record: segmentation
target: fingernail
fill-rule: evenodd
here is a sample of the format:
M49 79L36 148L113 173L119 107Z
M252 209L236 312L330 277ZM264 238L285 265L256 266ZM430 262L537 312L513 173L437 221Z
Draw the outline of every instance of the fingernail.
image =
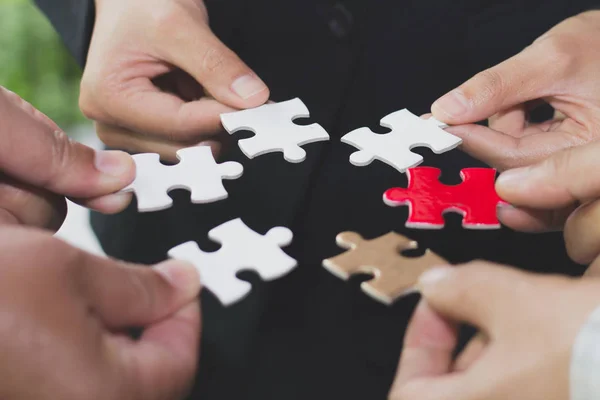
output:
M468 111L469 105L468 101L462 93L457 90L455 90L445 95L433 103L432 108L436 108L443 113L451 117L460 117Z
M510 170L504 172L499 175L496 181L496 186L501 187L503 191L508 190L512 190L521 189L528 183L528 179L530 176L531 169L528 167L523 167Z
M191 297L196 296L200 289L200 277L197 269L193 264L177 260L169 260L154 266L154 270L164 277L172 286L181 291L187 296Z
M133 164L131 156L124 152L120 151L97 151L95 158L95 166L98 171L112 176L119 177L126 173L131 168Z
M421 290L425 289L430 286L435 284L445 279L450 275L452 271L452 267L442 266L433 268L423 273L419 278L417 286Z
M267 86L258 78L251 74L237 78L232 84L231 87L234 92L240 97L245 100L254 96L266 90L267 90Z

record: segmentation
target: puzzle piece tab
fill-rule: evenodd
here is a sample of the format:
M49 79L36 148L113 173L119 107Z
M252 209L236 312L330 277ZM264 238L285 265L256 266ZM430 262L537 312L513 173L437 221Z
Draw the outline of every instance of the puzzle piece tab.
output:
M135 154L133 158L136 164L136 177L134 181L120 192L135 192L139 212L157 211L168 208L172 205L173 201L167 193L172 189L186 189L190 191L192 203L207 203L225 199L229 196L222 183L222 179L238 179L243 173L243 168L241 164L236 162L228 162L217 164L209 146L196 146L179 150L176 155L180 162L172 166L161 164L159 154L153 153Z
M335 275L346 281L351 275L363 273L373 274L374 278L361 284L362 290L375 299L385 304L391 304L398 298L411 293L420 275L427 270L433 267L448 264L445 260L427 249L422 257L408 257L400 254L404 251L418 248L416 242L408 238L393 232L371 240L365 240L358 234L354 232L342 232L336 236L337 245L349 251L323 261L323 266Z
M498 195L495 189L495 182L496 170L489 168L465 168L460 173L463 183L456 185L445 185L438 181L441 174L440 169L429 167L418 167L407 170L408 182L408 188L393 188L386 191L383 196L384 202L391 206L409 205L409 217L405 226L412 228L421 228L438 229L443 227L445 222L443 216L444 212L457 212L463 215L462 227L469 229L496 229L502 227L497 217L497 205L506 203Z
M288 101L272 104L266 104L256 108L221 114L222 125L231 134L241 130L248 130L255 133L254 137L240 140L238 144L243 153L250 159L270 152L282 151L286 161L294 163L304 161L306 157L306 151L299 146L310 143L329 140L329 134L318 123L305 126L292 123L295 118L310 117L308 109L298 97Z
M187 242L171 249L168 253L169 257L189 262L197 267L203 287L207 288L220 300L223 305L228 306L240 300L250 292L251 284L235 277L237 273L244 270L255 270L263 280L268 281L279 278L287 274L296 267L297 263L295 259L286 254L281 248L290 244L293 238L293 234L287 227L274 227L265 235L258 234L247 226L241 219L237 218L229 221L211 230L208 235L210 239L221 244L221 248L214 252L205 252L201 250L196 242Z
M433 118L423 119L413 114L409 110L404 109L388 115L381 120L381 126L391 129L391 133L379 134L373 132L368 128L359 128L347 134L341 138L342 142L353 146L361 150L351 154L350 161L354 166L368 166L375 158L393 167L403 174L409 168L416 166L423 161L423 157L410 150L416 147L427 147L437 154L452 150L462 143L461 139L443 130L447 125Z

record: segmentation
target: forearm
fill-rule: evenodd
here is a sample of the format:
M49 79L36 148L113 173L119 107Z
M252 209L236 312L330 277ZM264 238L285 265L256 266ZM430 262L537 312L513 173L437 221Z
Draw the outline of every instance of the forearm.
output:
M61 37L66 46L70 52L76 59L80 66L84 66L89 46L91 35L93 28L95 13L93 0L34 0L37 5L48 18Z

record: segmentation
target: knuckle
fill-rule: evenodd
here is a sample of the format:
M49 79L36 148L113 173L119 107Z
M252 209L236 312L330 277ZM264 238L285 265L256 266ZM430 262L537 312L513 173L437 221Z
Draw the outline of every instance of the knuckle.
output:
M50 185L50 183L56 182L62 179L63 174L67 171L75 155L73 149L73 142L63 130L53 131L50 152L51 160L49 165L45 166L46 170L46 174L45 185Z
M465 95L470 102L476 107L483 103L485 103L503 96L506 90L506 84L504 79L500 73L494 68L490 68L479 73L473 78L472 85L466 85L463 89Z
M125 302L127 308L128 307L132 315L145 314L151 313L157 306L155 292L147 285L147 281L142 278L141 271L128 266L122 266L125 272L124 277L127 284L126 285L137 300L134 302Z
M201 58L201 66L203 71L208 74L215 74L221 71L226 63L227 56L225 51L221 48L215 46L211 46L203 51Z
M549 35L539 44L543 47L543 51L547 58L546 63L550 71L555 71L561 75L566 74L574 69L576 62L576 57L575 55L579 53L579 48L581 45L581 41L566 34L557 34L553 35Z
M101 118L102 114L98 105L97 98L99 90L98 89L98 85L85 74L80 83L80 93L78 103L80 110L85 117L91 120L97 120Z

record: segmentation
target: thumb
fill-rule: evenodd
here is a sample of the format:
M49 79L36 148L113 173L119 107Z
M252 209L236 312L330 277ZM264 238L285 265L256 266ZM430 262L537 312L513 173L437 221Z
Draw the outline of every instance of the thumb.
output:
M116 262L112 260L91 256L84 266L83 279L85 283L86 294L93 308L100 318L109 329L122 329L145 326L156 322L175 312L183 306L196 298L200 290L200 284L198 272L193 265L179 261L170 260L157 265L153 268Z
M125 153L108 151L98 152L72 140L52 123L44 122L39 112L32 107L26 107L27 102L0 89L0 119L3 123L0 139L2 143L0 147L0 171L17 180L61 195L79 198L92 198L110 194L119 191L133 180L135 172L135 165L131 157Z
M473 262L462 266L445 267L432 269L422 274L417 285L423 297L431 308L445 318L457 322L467 323L478 328L492 339L496 326L496 321L506 315L508 310L520 307L521 298L519 294L528 292L522 289L528 289L530 284L524 272L507 267L502 267L486 262Z
M183 69L200 83L206 91L216 100L228 106L240 109L259 106L265 103L269 98L270 92L265 83L230 49L220 40L216 37L207 24L196 24L192 25L190 34L185 35L190 39L184 42L180 41L167 48L169 61Z
M452 363L453 352L457 344L457 334L456 327L433 311L423 300L417 307L405 334L404 345L396 377L390 394L400 391L406 384L415 379L437 376L449 373Z
M200 306L196 299L182 308L173 315L147 328L138 342L126 342L120 353L125 372L132 375L124 380L130 392L134 393L134 398L152 400L175 399L186 398L195 378L198 362L201 327L200 314Z
M600 197L600 176L597 172L598 166L597 156L600 151L600 142L595 142L584 146L578 146L561 151L538 163L530 166L509 170L499 175L496 184L497 192L504 200L515 206L536 209L557 209L564 208L579 202L583 202Z
M507 108L549 95L555 85L565 74L567 64L558 57L553 56L557 52L551 47L550 41L539 41L528 47L515 56L493 67L479 73L457 88L448 93L433 103L431 110L434 117L448 124L460 125L482 121Z

